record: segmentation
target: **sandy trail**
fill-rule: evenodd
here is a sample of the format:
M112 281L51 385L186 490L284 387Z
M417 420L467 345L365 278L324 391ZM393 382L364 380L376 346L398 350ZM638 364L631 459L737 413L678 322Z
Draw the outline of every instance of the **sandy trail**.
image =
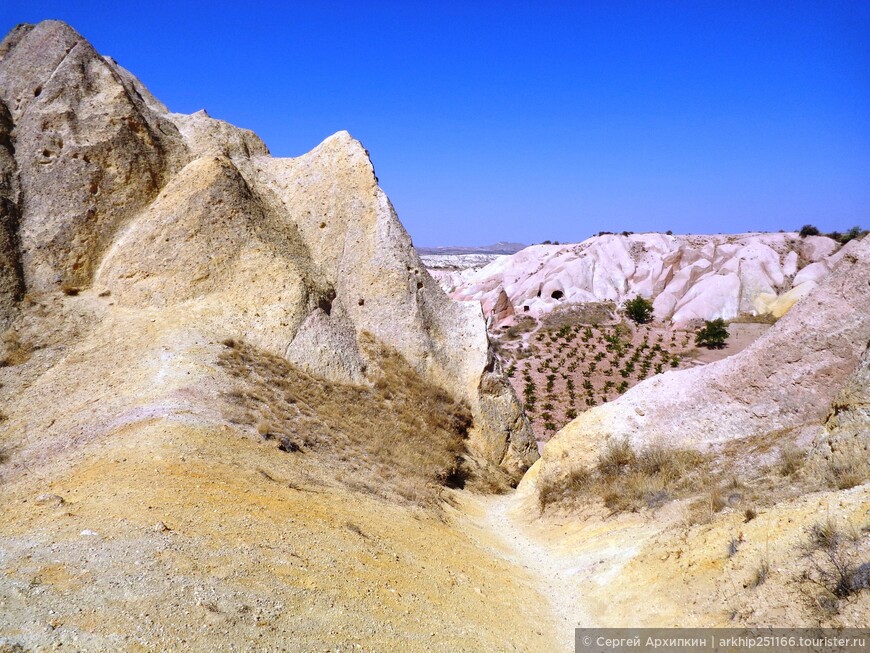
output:
M530 533L528 528L513 512L518 508L516 494L480 498L485 512L478 524L493 535L502 546L501 557L529 571L538 581L538 591L549 601L558 642L565 651L574 651L574 628L591 624L591 619L583 605L577 576L578 568L571 559L562 556Z
M604 627L617 625L608 617L613 581L656 532L655 524L632 517L625 519L593 519L583 520L548 516L545 520L531 517L521 492L506 495L469 497L465 512L478 531L478 538L486 541L495 555L529 572L534 581L536 590L549 604L553 634L563 651L574 651L574 629L578 627Z

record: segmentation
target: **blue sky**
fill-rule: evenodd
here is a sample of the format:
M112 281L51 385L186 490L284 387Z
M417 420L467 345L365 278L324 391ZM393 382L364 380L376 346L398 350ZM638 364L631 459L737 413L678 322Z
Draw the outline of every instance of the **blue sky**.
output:
M299 156L335 131L346 129L369 149L381 183L418 245L481 244L497 241L580 240L600 230L703 232L794 229L809 221L828 231L870 222L870 2L735 1L463 2L114 2L4 0L0 5L0 31L46 18L65 19L96 46L136 74L171 110L188 113L205 107L211 115L258 132L276 156Z

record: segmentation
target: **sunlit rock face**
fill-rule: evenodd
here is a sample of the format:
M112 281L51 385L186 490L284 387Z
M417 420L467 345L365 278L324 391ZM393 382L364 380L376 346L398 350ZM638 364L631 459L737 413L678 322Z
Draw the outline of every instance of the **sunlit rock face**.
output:
M870 317L870 239L850 242L833 270L759 339L738 354L704 366L660 374L637 385L616 400L584 412L555 435L545 449L538 468L556 474L580 464L593 464L606 442L625 438L638 449L651 445L706 448L774 432L818 432L825 423L829 435L819 439L819 447L829 448L828 455L846 449L866 459L868 414L866 390Z
M172 114L127 71L99 53L67 24L48 20L37 25L19 25L0 43L0 321L13 322L24 295L93 293L111 297L114 311L154 311L153 322L168 332L195 329L204 339L236 336L322 377L339 382L365 384L378 362L360 343L367 337L394 348L431 383L470 405L475 421L468 443L473 452L485 461L518 475L538 454L513 392L492 359L480 307L451 301L428 274L376 178L366 150L345 131L334 134L308 154L292 159L275 159L255 134L209 117L204 111L191 115Z
M496 306L499 294L503 291L517 312L538 317L564 303L613 301L618 303L637 295L653 299L656 319L682 324L698 319L733 318L743 314L780 316L819 283L848 249L825 237L800 238L794 233L686 236L647 233L641 234L596 236L577 244L531 246L513 255L500 257L482 268L439 274L442 285L455 299L480 301L486 309Z

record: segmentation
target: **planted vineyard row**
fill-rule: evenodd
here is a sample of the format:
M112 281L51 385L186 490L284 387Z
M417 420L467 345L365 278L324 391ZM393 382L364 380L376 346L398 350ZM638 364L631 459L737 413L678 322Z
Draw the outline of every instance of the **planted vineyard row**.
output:
M516 331L499 336L498 346L507 374L531 421L537 438L545 441L582 411L615 399L641 380L663 372L691 365L695 351L694 332L678 331L662 325L634 325L622 322L614 325L563 324L558 329L539 325L515 340Z

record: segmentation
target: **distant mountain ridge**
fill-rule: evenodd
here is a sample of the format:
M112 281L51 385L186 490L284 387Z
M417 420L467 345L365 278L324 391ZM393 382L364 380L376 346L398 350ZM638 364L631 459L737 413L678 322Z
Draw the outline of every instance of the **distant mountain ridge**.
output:
M526 244L511 242L498 242L494 244L483 246L453 246L431 247L416 247L417 250L420 255L447 255L480 254L509 255L517 252L525 248Z

